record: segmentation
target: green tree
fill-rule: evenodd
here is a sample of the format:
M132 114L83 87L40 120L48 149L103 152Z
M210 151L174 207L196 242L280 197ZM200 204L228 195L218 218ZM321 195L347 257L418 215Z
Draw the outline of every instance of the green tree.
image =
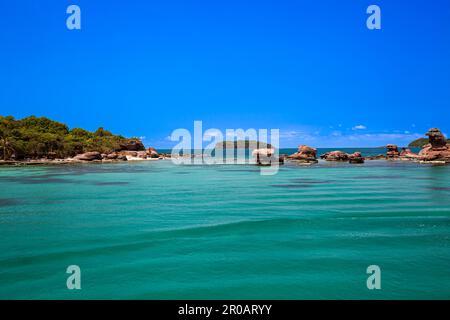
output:
M81 128L75 128L71 130L65 124L43 117L30 116L17 121L11 116L0 116L0 159L6 160L12 158L14 154L15 159L34 158L49 156L66 157L89 151L97 151L105 153L120 149L121 144L125 143L129 140L121 136L115 135L101 127L94 132L90 132Z
M13 131L15 123L15 119L11 116L6 117L0 116L0 142L2 150L2 154L3 160L7 160L12 153L14 153L14 149L11 143L13 139Z

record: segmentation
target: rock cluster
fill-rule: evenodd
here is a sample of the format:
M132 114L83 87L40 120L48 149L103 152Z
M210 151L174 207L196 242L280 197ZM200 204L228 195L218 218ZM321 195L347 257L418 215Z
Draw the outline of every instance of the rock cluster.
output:
M387 159L396 160L408 160L424 162L424 163L431 162L439 162L450 163L450 144L447 144L446 138L438 128L431 128L426 134L429 139L429 143L423 147L419 154L414 153L410 149L406 148L402 148L401 152L399 152L397 146L392 144L387 145L388 150L386 155Z
M363 158L361 153L360 152L356 152L352 154L348 154L342 151L332 151L321 155L320 158L325 160L328 161L332 161L347 162L354 164L360 163L364 163L364 158Z
M418 155L420 160L425 162L430 161L440 161L448 163L450 162L450 144L447 144L445 137L439 129L435 128L431 128L426 134L429 138L429 144L425 145Z
M347 153L340 151L332 151L321 155L320 158L325 160L328 161L347 161L349 160L349 156Z
M318 162L317 157L317 149L304 145L300 145L297 152L287 157L290 160L294 160L303 163L316 163Z
M109 161L107 162L114 161L120 161L135 160L153 158L157 159L161 157L160 156L154 147L147 150L136 151L128 150L124 150L116 151L109 153L105 154L101 154L98 152L88 152L78 155L73 158L74 161ZM130 144L130 146L134 144Z

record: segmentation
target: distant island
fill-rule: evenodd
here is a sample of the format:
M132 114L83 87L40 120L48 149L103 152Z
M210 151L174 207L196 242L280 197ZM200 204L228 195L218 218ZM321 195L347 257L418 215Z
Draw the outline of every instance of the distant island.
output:
M418 147L416 148L421 148L428 144L429 143L429 139L427 138L420 138L411 142L411 143L407 146L411 148ZM447 139L447 143L449 143L450 145L450 139Z
M266 143L254 140L225 140L221 142L219 142L216 144L215 148L232 149L232 148L237 149L250 149L250 147L256 147L257 149L264 148L272 148L271 144Z
M139 151L146 149L140 140L136 138L126 138L122 136L112 134L111 132L100 127L94 133L81 128L77 128L69 129L67 125L44 117L31 116L18 120L11 116L0 116L0 159L5 161L8 160L16 160L46 158L65 158L72 157L76 155L93 151L101 153L110 153L116 151L125 149Z

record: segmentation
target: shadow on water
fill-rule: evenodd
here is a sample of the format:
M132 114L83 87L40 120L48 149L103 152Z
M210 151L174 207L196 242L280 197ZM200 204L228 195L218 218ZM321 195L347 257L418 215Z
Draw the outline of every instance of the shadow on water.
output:
M130 183L128 182L121 182L117 181L119 182L92 182L93 185L100 186L105 186L122 185L127 185Z
M26 184L77 184L101 186L120 185L128 185L130 182L118 181L96 181L80 180L65 178L56 178L57 175L44 174L44 175L29 176L25 176L21 177L20 176L8 177L0 177L0 183L3 182Z
M335 180L320 180L304 178L297 178L293 179L289 179L290 183L286 184L274 184L270 186L273 187L282 188L293 189L299 189L312 187L316 185L329 184L331 184L335 182Z
M73 179L69 177L76 177L85 175L96 174L114 173L121 174L134 174L160 172L166 171L165 169L148 166L143 166L139 164L135 164L131 165L127 164L98 165L90 164L74 165L40 167L39 169L33 168L21 171L21 175L9 176L0 176L0 182L8 182L26 184L80 184L101 186L118 185L126 185L130 182L116 181L107 182L99 181L93 181Z
M405 176L397 175L359 175L361 176L357 176L351 177L351 179L362 180L381 180L398 179L402 179L406 178Z
M312 185L321 184L329 184L337 181L333 180L320 180L305 178L296 178L294 179L290 179L290 181L295 183L302 184Z
M0 198L0 207L13 206L17 205L22 204L22 201L18 200L19 199L4 198Z
M427 188L431 190L440 191L450 191L450 187L446 187L432 186L428 186Z
M269 186L279 188L294 189L299 189L311 187L313 185L301 184L274 184Z

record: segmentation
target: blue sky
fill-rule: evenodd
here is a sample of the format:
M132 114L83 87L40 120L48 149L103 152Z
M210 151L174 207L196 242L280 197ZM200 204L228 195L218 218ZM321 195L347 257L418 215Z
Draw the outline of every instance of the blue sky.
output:
M375 146L396 143L403 145L425 133L429 127L438 127L449 133L450 102L450 2L446 0L425 1L303 0L289 1L243 0L211 1L169 0L161 1L23 0L0 2L0 114L21 117L30 115L45 116L66 123L71 127L82 127L93 130L100 126L122 135L143 137L146 144L162 148L174 145L166 138L177 128L193 129L193 120L202 120L205 129L210 128L280 128L282 147L290 147L305 143L316 147ZM366 29L366 8L371 4L380 5L382 17L382 30ZM66 29L66 7L75 3L81 7L82 30Z

